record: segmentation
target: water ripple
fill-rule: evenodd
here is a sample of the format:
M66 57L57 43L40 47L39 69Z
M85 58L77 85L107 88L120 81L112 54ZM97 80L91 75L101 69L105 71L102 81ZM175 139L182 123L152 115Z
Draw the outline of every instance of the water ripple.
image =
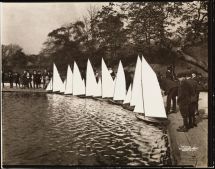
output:
M106 102L87 98L85 99L73 96L68 96L53 94L25 94L3 93L3 148L4 156L3 158L4 164L11 164L16 165L21 164L58 165L128 165L132 166L147 165L161 165L169 163L169 157L167 156L168 144L166 143L167 137L165 128L146 124L137 120L132 112L125 110L121 106L111 105Z

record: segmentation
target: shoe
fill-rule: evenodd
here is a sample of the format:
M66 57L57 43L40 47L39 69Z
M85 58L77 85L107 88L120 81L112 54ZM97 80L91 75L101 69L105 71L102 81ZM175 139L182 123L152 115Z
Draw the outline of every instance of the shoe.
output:
M195 123L192 125L195 127L197 127L197 124Z
M189 127L189 129L194 127L194 125L189 125L188 129Z
M177 111L175 110L173 110L169 113L177 113Z
M187 132L189 130L185 127L181 128L178 128L177 131L180 132Z
M179 128L184 128L186 126L183 125L181 126L177 127Z

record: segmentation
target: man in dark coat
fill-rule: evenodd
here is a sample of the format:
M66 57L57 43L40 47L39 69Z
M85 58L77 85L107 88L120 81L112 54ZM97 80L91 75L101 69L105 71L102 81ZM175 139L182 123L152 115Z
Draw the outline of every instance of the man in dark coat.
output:
M27 70L26 79L27 77L27 86L28 88L32 88L32 82L31 84L32 80L32 76L29 70Z
M14 75L14 79L16 86L16 87L20 87L20 74L17 72L15 72Z
M22 76L21 74L21 79L23 87L24 88L26 88L28 84L27 79L27 72L28 71L24 70Z
M41 84L42 76L40 69L38 72L37 70L37 77L36 81L37 81L38 88L41 88Z
M189 128L194 128L192 127L197 126L195 119L195 113L197 108L198 100L199 95L198 97L197 86L198 84L196 83L198 82L193 79L189 77L188 82L192 88L191 99L189 107Z
M8 75L10 86L10 88L13 88L13 75L12 71L9 71Z
M33 82L33 86L34 90L36 88L38 88L37 79L37 71L35 70L33 70L32 78Z
M187 132L189 128L193 127L194 123L194 117L196 105L195 93L196 87L195 88L195 83L192 79L184 77L182 73L179 77L180 85L178 91L178 98L177 102L179 106L179 110L180 110L183 120L183 125L178 128L177 131L182 132Z
M166 113L169 114L170 114L171 103L171 99L173 103L172 112L175 113L176 113L176 97L178 94L178 89L179 83L178 81L174 81L166 78L162 78L161 76L160 82L160 86L163 91L164 89L166 96L167 94L166 109Z
M175 66L171 65L167 67L166 76L166 78L172 80L176 80L176 75L175 74L174 67Z
M47 69L44 69L44 71L42 75L43 83L43 87L45 90L46 86L46 77L48 74Z

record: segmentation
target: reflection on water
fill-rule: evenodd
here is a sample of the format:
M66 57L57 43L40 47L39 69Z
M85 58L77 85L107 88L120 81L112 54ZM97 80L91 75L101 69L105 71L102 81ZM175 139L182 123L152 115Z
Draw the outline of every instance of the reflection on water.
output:
M85 99L72 96L53 94L3 93L3 163L13 165L17 164L40 165L161 165L169 163L168 144L166 130L161 127L156 127L137 120L132 112L125 110L121 106L111 105L104 101L100 101L91 99Z

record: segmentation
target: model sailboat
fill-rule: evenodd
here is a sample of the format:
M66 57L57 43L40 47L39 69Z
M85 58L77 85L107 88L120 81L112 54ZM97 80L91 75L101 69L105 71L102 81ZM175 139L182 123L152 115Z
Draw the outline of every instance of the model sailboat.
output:
M104 61L102 57L102 98L109 98L113 97L114 91L114 83L112 78Z
M125 98L126 94L126 83L124 70L122 64L120 60L118 69L117 74L117 75L114 81L115 85L114 83L114 93L113 100L122 100L122 102Z
M135 112L138 111L144 112L143 111L143 109L140 110L141 105L139 105L143 103L142 95L142 91L141 93L142 89L141 76L141 61L139 57L139 55L137 59L136 66L134 76L132 90L130 104L130 106L135 106Z
M95 76L90 60L88 58L87 66L86 81L86 96L94 96L96 93L97 82Z
M145 112L145 116L150 117L163 118L167 118L165 110L162 96L161 91L157 77L155 73L148 63L146 61L142 55L142 91L144 107Z
M62 81L56 66L55 65L54 63L53 66L53 92L59 92L61 88L62 84Z
M73 95L85 95L85 86L84 81L83 81L78 67L76 63L77 62L74 62L73 77Z
M72 94L73 92L73 74L70 66L68 64L67 72L66 83L65 90L64 94Z

